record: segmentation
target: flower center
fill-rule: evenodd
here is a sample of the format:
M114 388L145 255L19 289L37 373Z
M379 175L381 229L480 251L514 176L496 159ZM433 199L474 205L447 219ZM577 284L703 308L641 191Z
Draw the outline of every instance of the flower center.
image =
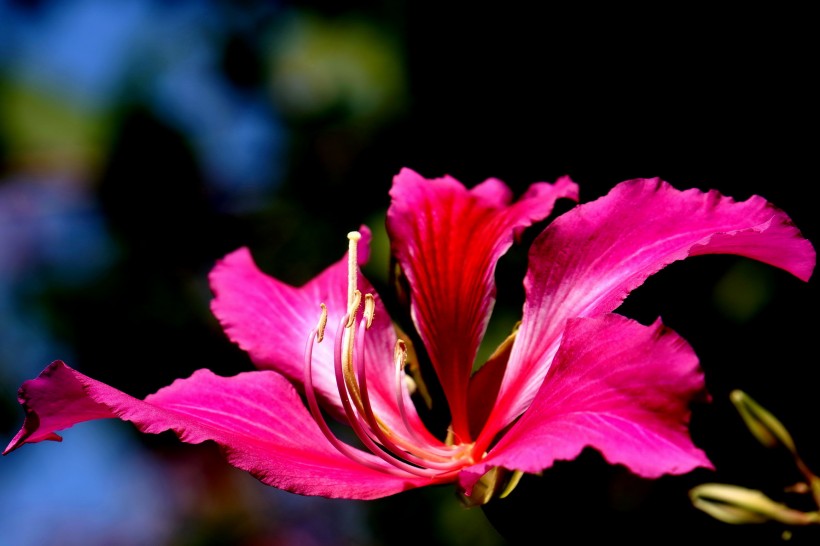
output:
M336 449L353 460L370 467L402 476L420 476L439 479L451 477L462 467L473 462L471 455L472 444L447 445L435 439L424 426L415 414L408 411L407 405L411 403L404 371L407 354L406 343L400 339L395 344L392 364L394 371L393 391L390 401L378 396L373 399L367 385L367 367L374 364L365 361L366 338L374 320L376 306L374 296L368 293L363 296L357 287L358 273L357 246L361 236L358 232L349 232L347 309L337 328L334 343L334 369L337 388L347 420L357 437L370 453L354 447L340 440L330 429L320 410L312 373L312 352L314 344L323 341L328 315L326 304L321 304L321 315L317 326L309 333L305 353L305 386L307 402L312 415L324 434ZM374 402L386 415L393 416L392 420L379 417L374 409Z

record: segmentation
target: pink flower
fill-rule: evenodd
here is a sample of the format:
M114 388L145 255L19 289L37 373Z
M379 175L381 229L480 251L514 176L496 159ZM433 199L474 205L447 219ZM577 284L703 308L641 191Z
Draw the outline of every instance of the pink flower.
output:
M394 179L387 221L392 250L406 282L411 317L449 405L452 421L447 435L427 429L410 399L414 383L404 369L410 346L396 331L380 299L358 269L369 252L369 230L351 233L348 255L302 287L291 287L260 272L244 247L223 258L211 272L212 308L230 338L246 351L260 370L225 378L203 369L141 400L83 375L57 360L20 389L19 399L26 412L25 424L4 453L27 443L61 439L55 432L86 420L115 417L132 422L145 434L173 430L184 443L217 442L232 465L247 471L266 484L300 494L372 500L416 487L453 482L469 497L478 480L497 471L536 473L593 446L608 460L649 478L712 466L689 436L690 402L705 394L703 375L694 352L684 340L657 321L645 326L613 312L629 293L666 265L690 256L718 253L738 254L780 267L806 282L813 272L816 252L784 213L757 195L740 203L714 192L679 191L657 178L623 181L601 199L576 206L556 219L536 238L530 250L522 320L514 333L476 373L473 365L495 301L495 265L525 227L550 215L557 198L578 199L577 185L568 178L533 185L516 203L504 183L492 178L469 190L451 177L428 180L405 168ZM359 441L355 444L339 439L325 415L348 425Z

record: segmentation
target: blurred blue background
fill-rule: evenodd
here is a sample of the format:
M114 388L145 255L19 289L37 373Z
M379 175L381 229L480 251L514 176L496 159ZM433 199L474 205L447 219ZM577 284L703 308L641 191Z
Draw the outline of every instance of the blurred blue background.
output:
M429 177L451 174L470 185L494 175L521 192L529 183L569 174L581 185L582 201L591 200L627 178L659 176L679 187L715 188L740 200L759 193L786 211L808 238L817 244L816 167L816 36L807 13L747 10L726 15L690 8L672 13L503 5L465 10L425 2L365 1L344 3L180 0L10 0L0 1L0 424L9 441L23 421L16 389L55 358L140 398L204 366L226 376L252 367L245 355L226 340L208 309L207 273L218 258L240 246L249 245L263 270L296 285L342 255L345 233L363 223L380 228L392 177L405 165ZM213 446L183 446L170 436L144 437L120 422L87 423L65 432L65 442L24 447L0 462L0 545L388 545L422 541L429 545L496 545L519 542L523 536L629 537L633 544L651 543L670 532L683 539L778 540L779 529L728 527L690 508L685 492L696 483L714 479L776 492L796 479L782 462L756 446L727 402L728 391L741 387L783 419L812 468L820 470L816 432L817 286L746 260L708 256L673 265L635 292L621 311L647 323L659 315L693 344L703 363L715 403L695 410L693 435L717 465L717 472L647 482L601 463L593 453L524 481L511 497L474 511L462 509L449 488L416 491L369 503L306 498L274 490L223 463ZM513 251L499 269L499 315L519 313L524 254ZM367 274L383 287L388 264L378 252ZM796 533L793 543L818 539L816 534Z

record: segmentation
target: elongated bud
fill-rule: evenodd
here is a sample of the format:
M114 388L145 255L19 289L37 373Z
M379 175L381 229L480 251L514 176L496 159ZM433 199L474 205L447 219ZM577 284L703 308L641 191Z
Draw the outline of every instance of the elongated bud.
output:
M802 512L791 508L781 503L775 502L760 491L727 484L708 483L697 486L690 491L690 498L694 506L715 518L726 523L737 524L761 523L769 521L775 521L788 525L804 525L820 523L820 514L816 512Z
M739 390L735 390L730 393L730 399L737 409L751 433L765 446L771 448L781 445L785 446L792 454L796 454L795 446L791 436L779 420L744 392Z
M792 455L799 472L806 478L806 486L813 496L815 502L820 508L820 478L811 471L799 455L793 440L788 431L776 417L742 391L736 390L730 393L730 399L738 410L752 434L765 446L771 448L781 445L788 449Z

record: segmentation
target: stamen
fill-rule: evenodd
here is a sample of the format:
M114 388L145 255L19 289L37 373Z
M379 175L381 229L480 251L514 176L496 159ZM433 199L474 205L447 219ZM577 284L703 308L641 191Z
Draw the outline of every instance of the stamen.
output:
M351 328L355 321L355 316L359 306L360 306L362 296L360 291L354 290L352 301L349 302L348 307L348 320L346 324L345 323L345 328Z
M361 397L365 423L373 434L387 451L395 456L406 460L423 468L448 471L454 469L453 450L447 451L446 455L436 454L422 448L425 442L420 441L416 444L407 442L398 437L375 416L371 405L367 388L366 373L366 366L363 361L364 349L364 340L367 327L366 320L364 319L360 322L356 350L357 357L355 362L358 379L359 390Z
M364 295L364 309L357 328L354 327L363 296L357 288L358 273L357 246L362 234L354 231L349 233L347 314L340 321L334 340L334 366L338 391L348 423L370 453L343 442L332 432L320 410L312 377L312 356L313 344L323 341L328 315L326 304L320 304L322 310L317 326L310 332L305 350L305 374L304 381L307 401L311 414L324 435L337 450L352 460L371 468L401 477L418 476L438 480L454 476L463 465L463 456L472 446L438 446L422 436L411 424L404 401L405 397L404 368L408 349L403 341L398 340L394 352L394 363L396 367L396 386L397 402L407 436L397 434L375 415L367 390L365 355L365 334L373 323L375 311L375 297L371 294ZM385 467L369 456L377 457L390 465Z
M404 389L406 388L404 368L406 364L407 348L405 342L399 338L396 343L394 349L395 389L397 403L405 428L416 442L428 445L428 450L439 457L452 458L464 449L455 449L451 446L444 448L428 444L429 442L422 438L414 426L411 426L405 404L405 393Z
M310 412L321 431L328 440L338 451L352 460L373 469L383 471L400 476L406 474L397 472L389 467L385 467L377 464L373 461L366 458L364 453L341 441L336 437L330 429L319 408L312 379L312 353L313 345L317 337L317 329L312 329L308 337L305 352L305 378L304 376L306 396Z
M342 359L344 340L345 336L343 332L344 326L349 320L349 316L345 316L340 324L339 332L336 337L334 359L338 391L349 423L356 435L373 454L399 469L421 477L434 477L440 473L411 465L387 453L375 443L363 428L360 418L353 407L346 387L347 383L342 368L343 364Z
M375 300L372 294L369 293L365 295L365 305L363 314L366 321L366 326L368 329L371 327L375 312Z
M324 337L325 327L326 327L328 312L327 314L327 309L326 304L322 303L320 304L322 311L320 317L319 322L316 329L317 331L317 338L316 342L321 343Z
M349 306L347 319L344 324L344 328L340 328L343 337L342 368L344 376L345 384L352 397L357 408L361 411L361 400L358 387L355 379L353 367L354 331L355 314L360 304L361 298L361 293L357 290L355 290L352 304Z
M394 364L396 383L396 389L397 403L406 429L412 430L407 416L407 412L404 403L404 369L406 362L407 351L405 342L399 338L396 343L394 349Z

